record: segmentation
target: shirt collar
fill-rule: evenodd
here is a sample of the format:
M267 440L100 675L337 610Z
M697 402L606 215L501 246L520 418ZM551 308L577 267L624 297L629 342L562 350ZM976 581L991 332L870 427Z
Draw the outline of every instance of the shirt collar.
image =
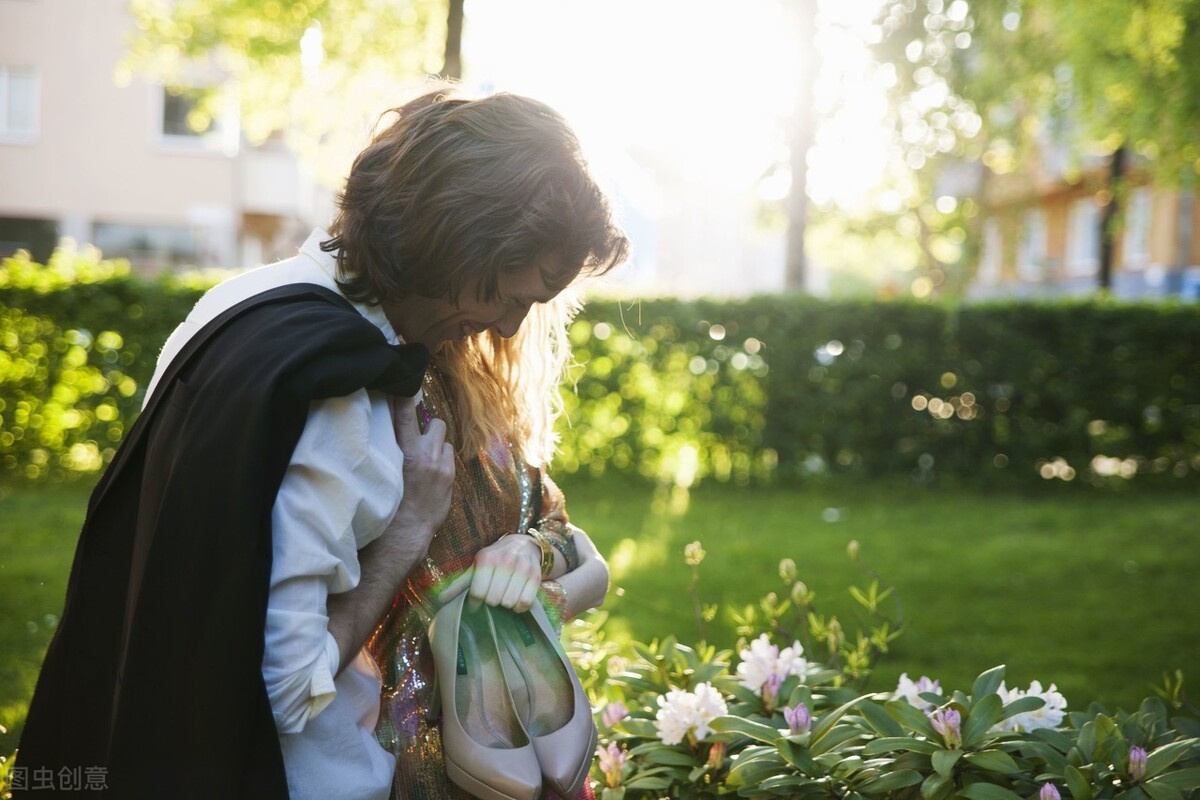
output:
M337 263L335 253L322 250L321 243L331 238L328 232L321 228L316 228L308 237L300 249L300 253L316 264L326 276L334 289L345 297L337 281ZM402 343L403 339L397 333L379 305L348 300L361 315L380 329L390 344Z

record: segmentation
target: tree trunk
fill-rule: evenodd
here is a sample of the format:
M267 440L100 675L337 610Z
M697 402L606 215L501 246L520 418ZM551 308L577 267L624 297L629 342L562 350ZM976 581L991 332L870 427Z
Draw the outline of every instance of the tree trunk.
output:
M444 60L441 75L446 78L457 80L462 78L462 69L461 48L465 0L449 0L447 22L447 29L444 53Z
M791 187L788 202L788 229L785 272L785 290L801 291L805 289L808 267L805 249L805 238L808 208L807 187L807 155L813 143L815 123L814 90L819 64L815 42L817 0L799 0L797 7L799 14L797 32L800 56L800 70L796 108L790 145Z
M1120 209L1118 195L1121 188L1127 151L1124 146L1120 146L1112 154L1110 164L1109 188L1110 198L1101 215L1098 286L1103 291L1110 291L1112 283L1113 264L1115 255L1115 221Z

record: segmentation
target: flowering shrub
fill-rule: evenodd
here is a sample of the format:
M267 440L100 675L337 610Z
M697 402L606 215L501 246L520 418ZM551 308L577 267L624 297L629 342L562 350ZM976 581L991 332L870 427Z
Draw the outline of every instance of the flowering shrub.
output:
M671 638L621 649L604 640L601 614L572 623L571 653L595 703L601 741L594 776L602 800L653 798L698 799L718 796L922 800L1183 800L1200 795L1200 715L1183 701L1181 686L1143 702L1135 713L1111 712L1099 706L1069 711L1063 694L1034 680L1025 690L1006 687L1003 665L982 672L967 691L943 689L938 680L902 676L894 692L863 693L852 686L864 673L809 660L799 639L783 645L765 633L743 642L736 654L707 645L690 647ZM816 620L824 630L837 620ZM780 574L793 578L786 562Z

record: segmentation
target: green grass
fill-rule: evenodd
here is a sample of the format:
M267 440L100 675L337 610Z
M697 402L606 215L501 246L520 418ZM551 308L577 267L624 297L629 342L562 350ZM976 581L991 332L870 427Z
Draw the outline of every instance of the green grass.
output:
M612 629L643 641L672 632L686 642L699 638L688 592L690 572L681 555L686 543L699 539L708 553L701 567L700 594L705 603L721 603L722 611L706 631L708 641L729 648L736 639L728 612L773 591L787 592L777 572L780 558L794 558L800 576L816 593L819 610L837 614L849 632L857 607L847 593L850 584L870 581L846 556L846 543L859 540L863 562L897 587L908 628L879 665L869 688L890 690L901 672L939 678L944 688L968 688L979 671L1006 663L1009 686L1055 682L1076 709L1096 700L1110 706L1135 707L1169 669L1183 668L1195 687L1200 658L1200 499L1181 493L1095 493L1061 485L1026 494L864 485L825 488L742 490L731 487L699 487L682 516L651 512L650 491L574 479L565 483L572 519L590 532L610 559L617 591L605 605L614 617ZM838 509L837 522L825 522L826 509Z
M752 489L705 485L692 493L686 513L655 510L651 489L612 481L574 478L564 483L573 520L590 532L612 563L615 590L608 602L611 636L645 640L673 633L687 643L697 638L682 547L699 539L709 554L701 567L700 590L703 601L722 605L705 638L725 648L736 641L728 611L784 587L776 572L780 558L793 557L822 610L835 613L853 630L854 607L846 587L868 580L844 553L849 539L860 541L863 561L897 587L908 628L879 666L870 689L892 689L900 672L939 678L945 688L967 688L978 671L1006 662L1010 685L1056 682L1074 709L1093 701L1130 708L1147 696L1164 671L1182 667L1195 686L1200 660L1200 501L1183 493L1095 493L1064 486L1026 493L864 484L827 487ZM13 750L55 617L61 610L68 572L89 489L76 486L19 490L0 494L0 726L0 755ZM826 509L838 509L838 521L826 522Z

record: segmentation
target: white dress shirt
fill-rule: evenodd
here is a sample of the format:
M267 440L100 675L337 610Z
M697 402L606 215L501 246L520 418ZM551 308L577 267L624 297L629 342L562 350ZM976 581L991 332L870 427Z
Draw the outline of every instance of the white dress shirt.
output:
M380 710L381 675L365 649L338 675L339 649L328 629L326 596L355 588L361 578L357 551L382 533L398 508L402 493L402 454L397 444L386 394L363 389L347 396L314 401L272 509L273 556L265 635L263 673L280 738L291 800L384 800L389 796L396 760L376 740L373 732ZM235 303L274 287L295 283L313 283L337 291L334 258L318 247L327 234L317 229L306 241L298 256L241 274L209 290L166 342L147 393L148 399L166 366L195 332ZM379 306L353 304L364 317L379 327L391 344L400 341Z

